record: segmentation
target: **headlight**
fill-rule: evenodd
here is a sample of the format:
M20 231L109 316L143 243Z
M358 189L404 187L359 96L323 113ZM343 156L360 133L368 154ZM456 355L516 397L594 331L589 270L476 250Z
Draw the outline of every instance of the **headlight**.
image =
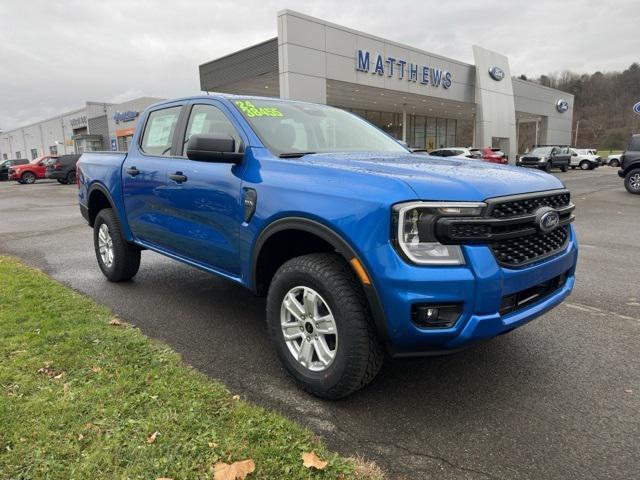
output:
M546 157L544 156L540 156L539 161L542 162L546 160Z
M395 243L402 254L413 263L421 265L461 265L465 263L460 247L456 245L442 245L435 236L435 224L440 217L479 216L486 204L482 203L450 202L411 202L394 206L393 213Z

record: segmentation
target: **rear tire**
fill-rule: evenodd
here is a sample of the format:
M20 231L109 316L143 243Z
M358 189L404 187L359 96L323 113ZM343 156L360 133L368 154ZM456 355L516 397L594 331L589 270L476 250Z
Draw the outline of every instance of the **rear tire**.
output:
M568 168L566 165L562 165L564 166L561 166L561 171L563 172L567 172Z
M65 183L70 184L75 184L76 182L76 172L73 170L67 174L65 181Z
M640 194L640 168L636 168L628 172L625 177L624 182L625 187L629 193L636 194Z
M62 179L57 179L58 183L62 184L66 184L67 182L66 180Z
M270 336L276 347L277 353L289 373L302 389L320 398L333 399L344 397L363 387L375 377L381 366L384 358L383 349L377 337L363 290L349 266L339 255L320 253L293 258L280 267L272 280L267 298L267 321ZM331 322L333 330L328 329L326 322ZM334 330L335 334L325 333Z
M36 180L36 175L32 172L26 172L22 174L20 181L20 183L27 184L34 184Z
M124 239L118 219L112 209L108 208L99 212L94 222L94 247L99 267L107 279L112 282L119 282L129 280L135 276L139 269L141 253L140 248L128 242Z

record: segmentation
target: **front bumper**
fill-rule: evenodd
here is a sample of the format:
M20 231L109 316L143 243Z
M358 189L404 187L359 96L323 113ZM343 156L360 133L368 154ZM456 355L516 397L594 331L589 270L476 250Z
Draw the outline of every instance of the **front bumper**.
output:
M512 269L499 266L489 248L484 245L464 246L466 265L457 267L420 267L396 262L386 269L385 278L377 282L387 323L387 335L388 349L393 356L433 355L450 353L507 332L525 324L560 304L571 293L574 283L578 249L572 226L567 247L561 252L551 257L523 268ZM411 322L411 306L420 303L431 303L435 304L462 303L462 313L456 324L449 328L422 328ZM560 287L537 300L511 313L500 315L503 298L541 284L561 275L566 275L566 280Z

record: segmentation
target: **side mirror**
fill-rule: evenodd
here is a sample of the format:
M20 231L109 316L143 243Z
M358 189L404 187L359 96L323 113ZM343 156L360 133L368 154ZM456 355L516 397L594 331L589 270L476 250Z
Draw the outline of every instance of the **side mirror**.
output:
M197 134L191 136L187 144L186 155L190 160L217 163L232 163L236 164L240 163L243 157L243 152L235 152L235 142L234 138L227 134Z

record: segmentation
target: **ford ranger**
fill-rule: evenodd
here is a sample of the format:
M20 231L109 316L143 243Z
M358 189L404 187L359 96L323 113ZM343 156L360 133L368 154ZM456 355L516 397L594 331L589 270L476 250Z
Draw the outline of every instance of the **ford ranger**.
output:
M574 208L569 192L559 180L544 172L456 158L440 158L411 153L405 146L359 117L334 107L278 99L214 94L159 103L144 111L128 152L84 153L77 165L80 209L93 231L97 264L109 281L118 282L134 278L140 266L141 251L150 250L236 282L266 298L267 329L282 363L300 386L312 394L331 399L346 396L370 382L380 369L385 352L393 356L436 355L454 352L522 326L561 303L573 289L578 248L572 225Z

